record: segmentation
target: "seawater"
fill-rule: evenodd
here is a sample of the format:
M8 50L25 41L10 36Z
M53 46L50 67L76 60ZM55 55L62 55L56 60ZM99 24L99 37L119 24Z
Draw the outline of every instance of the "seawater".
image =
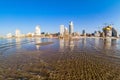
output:
M78 40L71 40L57 39L51 38L53 39L45 38L12 38L10 39L0 39L0 56L7 56L11 55L16 54L23 51L46 51L46 50L50 51L54 51L63 52L68 50L69 51L75 52L78 51L86 51L92 53L100 54L104 54L110 56L120 58L120 41L119 39L115 39L107 38L109 39L95 38L81 38ZM43 42L54 42L53 44L41 46L42 45L36 45L36 43L41 43Z

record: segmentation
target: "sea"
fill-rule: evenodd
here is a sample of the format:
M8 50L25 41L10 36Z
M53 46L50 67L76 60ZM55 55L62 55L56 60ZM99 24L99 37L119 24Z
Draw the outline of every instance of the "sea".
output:
M99 38L80 38L76 40L69 40L53 38L10 38L8 39L0 39L0 55L1 57L5 57L16 54L21 53L24 51L47 51L45 50L54 51L63 52L67 50L72 52L81 51L85 51L94 53L99 54L104 54L108 56L113 57L120 58L120 39L113 39L109 38L105 39ZM53 44L45 45L36 45L37 43L41 43L44 42L53 42Z

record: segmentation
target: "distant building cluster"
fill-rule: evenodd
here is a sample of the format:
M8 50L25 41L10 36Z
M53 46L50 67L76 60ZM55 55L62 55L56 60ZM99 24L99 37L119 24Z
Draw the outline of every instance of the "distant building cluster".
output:
M66 37L73 36L75 34L74 29L74 25L72 21L70 21L69 25L69 29L63 25L60 25L60 36L62 37Z
M68 32L68 28L63 25L60 25L60 35L62 35L62 37L65 33L66 34L72 35L74 31L74 26L72 20L69 24L69 30Z
M118 31L113 27L111 26L104 26L106 27L102 28L102 31L94 31L94 33L85 33L87 32L85 30L83 30L81 35L79 32L74 32L74 25L72 21L70 21L69 24L69 26L67 27L63 25L60 25L60 32L56 33L49 33L41 32L40 26L38 24L35 28L35 31L32 33L28 32L30 33L25 34L21 34L21 31L17 29L17 31L16 29L14 36L12 33L8 33L7 36L7 38L12 38L13 37L17 38L26 37L46 37L50 38L54 37L59 38L57 37L62 38L66 38L79 37L83 37L81 36L88 37L119 37Z
M15 35L13 35L12 33L8 33L7 36L6 34L7 38L17 37L16 38L26 37L30 37L41 36L41 30L39 25L37 25L35 29L35 32L31 33L30 32L26 34L21 34L21 32L18 28L15 32Z

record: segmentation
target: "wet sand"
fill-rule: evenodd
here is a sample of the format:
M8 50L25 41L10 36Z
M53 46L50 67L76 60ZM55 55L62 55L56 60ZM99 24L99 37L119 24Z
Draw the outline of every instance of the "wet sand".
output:
M87 51L76 51L72 52L68 51L64 52L48 52L50 51L43 52L39 52L35 51L33 52L18 52L21 54L12 55L6 58L3 59L6 59L2 61L1 59L0 64L0 80L39 80L120 80L120 59L118 58L111 57L105 56L103 54L89 53L85 52Z
M120 80L120 58L115 57L104 54L104 50L95 49L91 48L84 48L86 47L78 48L76 44L74 50L70 50L69 47L64 47L64 50L52 50L52 47L50 47L44 51L40 50L41 51L23 51L15 52L18 54L14 54L7 57L4 57L0 58L0 80Z
M42 46L46 45L53 44L53 42L44 42L40 43L36 43L36 45L41 45Z

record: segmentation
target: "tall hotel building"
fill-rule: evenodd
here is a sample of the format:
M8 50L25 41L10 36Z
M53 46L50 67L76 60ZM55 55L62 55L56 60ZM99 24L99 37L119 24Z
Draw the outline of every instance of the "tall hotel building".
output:
M35 35L37 36L41 35L41 33L40 26L38 24L35 29Z
M64 25L60 25L60 35L62 35L63 37L64 33L64 28L65 30Z
M15 37L20 37L21 35L20 30L16 30L15 33Z
M72 34L74 30L74 26L72 20L69 24L69 34Z

